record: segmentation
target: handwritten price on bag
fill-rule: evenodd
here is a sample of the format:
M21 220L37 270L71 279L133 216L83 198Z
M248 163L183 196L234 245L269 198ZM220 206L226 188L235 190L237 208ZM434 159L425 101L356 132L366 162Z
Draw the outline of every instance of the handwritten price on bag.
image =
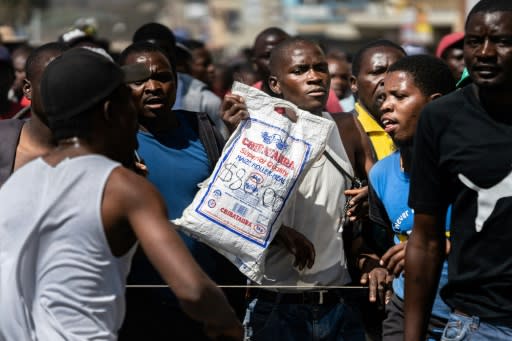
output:
M242 190L247 194L256 196L261 200L261 204L265 207L270 207L273 212L277 212L281 207L285 198L276 191L270 187L270 184L263 184L265 176L258 172L248 172L245 168L239 167L234 163L226 163L221 170L218 177L228 188L234 191L238 190Z

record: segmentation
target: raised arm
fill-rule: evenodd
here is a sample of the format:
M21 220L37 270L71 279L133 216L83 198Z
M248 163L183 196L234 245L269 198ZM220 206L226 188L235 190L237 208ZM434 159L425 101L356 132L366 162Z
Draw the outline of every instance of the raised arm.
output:
M439 280L443 260L444 260L446 248L444 215L441 214L436 216L418 213L415 214L413 231L409 239L406 251L405 268L405 341L421 341L425 340L426 331Z
M241 325L221 290L212 282L195 261L177 233L174 227L168 220L164 203L160 195L154 187L143 178L125 169L116 169L110 178L104 201L117 202L114 206L119 207L120 213L128 222L149 259L175 294L185 312L193 318L204 323L207 331L213 336L220 335L226 335L241 340L242 330Z

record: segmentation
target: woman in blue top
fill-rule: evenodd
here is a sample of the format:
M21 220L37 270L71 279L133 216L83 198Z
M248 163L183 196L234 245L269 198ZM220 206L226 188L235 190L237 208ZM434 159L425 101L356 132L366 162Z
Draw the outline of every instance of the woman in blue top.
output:
M399 149L394 153L375 164L369 173L370 191L370 218L374 223L385 226L393 237L394 245L381 258L381 264L397 277L393 281L394 294L386 306L386 317L383 323L383 341L404 340L404 320L403 313L404 285L403 268L408 235L412 232L414 212L408 207L409 179L408 174L412 156L412 145L417 123L423 107L429 102L455 89L455 83L447 65L437 58L425 55L417 55L403 58L390 67L384 81L384 100L381 106L381 123ZM439 340L450 310L437 294L429 326L428 339ZM447 280L447 266L445 262L439 285L440 288ZM447 225L447 236L450 229Z

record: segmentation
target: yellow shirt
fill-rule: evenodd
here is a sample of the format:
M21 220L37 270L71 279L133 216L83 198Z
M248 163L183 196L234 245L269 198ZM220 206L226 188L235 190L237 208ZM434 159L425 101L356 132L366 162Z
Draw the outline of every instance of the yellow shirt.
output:
M369 137L378 160L379 160L389 155L396 150L394 143L391 138L369 113L362 107L360 103L355 103L355 111L358 113L357 117L362 126Z

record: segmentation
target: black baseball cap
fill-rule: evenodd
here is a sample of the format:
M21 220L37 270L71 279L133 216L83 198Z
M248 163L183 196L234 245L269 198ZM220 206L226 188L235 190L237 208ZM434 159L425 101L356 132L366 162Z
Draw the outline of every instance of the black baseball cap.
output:
M41 91L43 106L50 122L67 119L79 115L92 108L110 95L122 84L146 80L151 74L149 69L142 62L121 67L113 62L108 56L86 48L74 48L64 52L61 56L54 59L44 70L41 82Z

